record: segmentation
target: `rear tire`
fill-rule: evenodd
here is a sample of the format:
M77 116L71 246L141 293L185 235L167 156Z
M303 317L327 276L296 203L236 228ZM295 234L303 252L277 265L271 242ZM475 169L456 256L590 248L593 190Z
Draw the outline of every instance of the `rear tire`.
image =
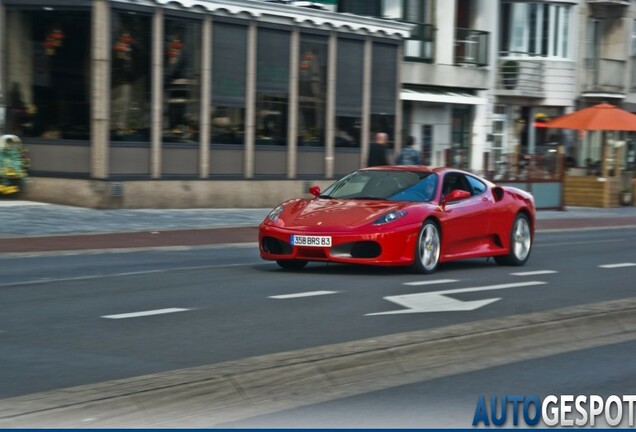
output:
M276 260L277 264L282 268L286 270L299 270L303 268L307 265L308 261L304 260Z
M500 265L513 266L523 266L527 261L530 255L532 244L532 238L528 216L523 213L519 213L515 218L512 227L510 235L509 253L507 255L497 256L494 257L495 261Z
M439 228L436 223L431 220L427 220L422 226L418 235L414 253L414 262L413 267L416 272L426 274L431 274L438 268L441 248L441 237Z

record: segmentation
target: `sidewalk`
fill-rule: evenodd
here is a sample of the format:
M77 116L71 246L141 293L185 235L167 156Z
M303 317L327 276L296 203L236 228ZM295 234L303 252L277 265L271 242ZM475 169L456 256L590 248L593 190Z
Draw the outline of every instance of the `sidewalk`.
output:
M99 249L123 249L157 247L190 246L257 242L257 227L271 209L180 209L158 210L145 209L99 210L22 201L0 200L0 253L59 251ZM636 226L636 206L610 209L582 208L569 208L564 211L538 211L537 216L537 231L609 227Z

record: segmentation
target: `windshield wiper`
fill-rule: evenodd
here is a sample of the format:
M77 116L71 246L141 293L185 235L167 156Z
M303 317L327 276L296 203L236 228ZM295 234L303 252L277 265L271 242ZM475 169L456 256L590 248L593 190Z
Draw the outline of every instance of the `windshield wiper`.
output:
M329 199L333 198L329 195L324 194L320 194L319 196L318 194L318 198Z

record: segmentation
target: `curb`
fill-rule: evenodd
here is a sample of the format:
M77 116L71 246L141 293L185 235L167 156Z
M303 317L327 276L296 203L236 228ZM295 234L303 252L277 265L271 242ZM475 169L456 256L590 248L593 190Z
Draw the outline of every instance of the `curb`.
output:
M255 242L258 237L258 227L254 226L236 228L216 228L134 232L91 234L80 234L7 238L0 238L0 253L15 253L110 249L162 248L180 246L203 246L217 244L246 243Z
M520 315L367 339L345 343L248 358L240 360L40 393L0 400L0 428L17 427L208 427L275 411L321 402L396 386L556 354L636 339L636 297L559 309L552 311Z

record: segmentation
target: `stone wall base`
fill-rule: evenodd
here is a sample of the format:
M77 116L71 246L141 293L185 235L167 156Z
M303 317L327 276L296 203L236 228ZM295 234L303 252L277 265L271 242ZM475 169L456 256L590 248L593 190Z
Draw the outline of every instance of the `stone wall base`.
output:
M37 177L31 177L20 195L20 199L99 209L134 208L270 208L287 199L298 197L309 196L308 188L313 185L319 185L323 190L334 181L327 180L312 181L306 180L158 180L126 181L67 179Z

